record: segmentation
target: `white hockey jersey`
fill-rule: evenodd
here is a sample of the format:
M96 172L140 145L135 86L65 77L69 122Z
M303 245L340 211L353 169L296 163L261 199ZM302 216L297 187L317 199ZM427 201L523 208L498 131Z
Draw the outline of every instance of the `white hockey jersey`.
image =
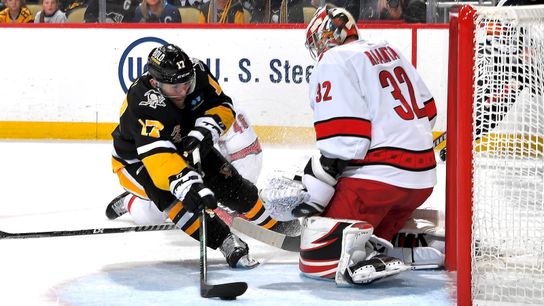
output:
M327 51L316 65L310 79L310 96L311 106L314 111L314 123L318 148L324 156L351 161L341 176L374 180L401 187L419 189L431 187L436 184L436 164L433 148L432 128L436 119L436 106L432 96L414 67L396 49L385 42L376 43L361 40L332 48Z

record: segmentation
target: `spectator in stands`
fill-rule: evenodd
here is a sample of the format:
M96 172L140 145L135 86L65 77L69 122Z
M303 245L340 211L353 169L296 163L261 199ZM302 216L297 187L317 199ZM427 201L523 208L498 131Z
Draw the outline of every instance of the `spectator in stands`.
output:
M60 5L59 7L61 11L66 13L67 12L75 8L86 4L86 0L62 0L60 1Z
M353 16L355 20L359 20L360 10L360 0L324 0L326 1L320 0L310 0L312 1L312 5L316 7L320 7L326 4L332 4L336 6L337 7L341 7L346 9Z
M359 20L393 20L404 21L410 23L426 23L426 5L424 0L361 0L361 12L359 16Z
M406 0L404 7L404 18L405 22L412 23L426 23L426 12L427 8L424 0Z
M65 23L67 19L66 15L59 8L59 0L42 0L42 10L36 14L34 22L37 23Z
M157 23L179 23L182 21L178 8L162 0L142 0L142 3L137 7L135 11L134 22Z
M172 4L178 7L191 7L200 8L201 5L206 2L209 2L209 0L178 0L174 1L171 1Z
M251 9L245 7L252 12L252 16L251 23L304 23L303 6L310 6L310 0L276 0L264 1L254 0L252 1L244 1L244 5L247 6L247 3L251 3Z
M0 12L0 23L33 23L33 17L31 12L26 6L24 0L6 0L6 8Z
M106 0L105 18L105 23L123 23L132 22L134 19L135 12L140 2L139 0L126 0L122 1L116 0ZM89 0L87 7L84 17L85 22L90 23L99 22L99 0Z
M217 14L215 22L210 14L212 14L211 9L210 2L202 4L200 8L201 11L200 16L199 23L226 23L241 24L245 23L244 18L244 13L242 5L238 0L215 0Z
M0 0L0 11L4 10L6 8L5 3L6 0L2 0L1 2Z
M396 20L414 23L420 22L421 23L426 22L426 3L422 0L378 0L378 10L380 13L380 20Z
M401 20L403 17L403 0L378 0L378 10L380 13L380 20Z

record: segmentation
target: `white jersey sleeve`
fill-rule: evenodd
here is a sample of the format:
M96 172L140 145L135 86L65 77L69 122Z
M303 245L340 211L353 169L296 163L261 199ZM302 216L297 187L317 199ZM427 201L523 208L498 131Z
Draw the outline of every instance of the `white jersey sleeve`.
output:
M346 65L341 53L333 53L331 49L321 60L311 76L310 85L310 96L311 106L314 112L314 126L316 133L317 145L322 154L329 158L337 158L345 160L359 159L365 156L370 144L371 134L370 110L364 99L365 90L357 80L357 76L352 66Z
M219 149L222 154L238 171L243 177L256 184L261 171L263 154L259 140L249 121L247 114L238 108L235 109L236 115L235 120L231 127L219 138L218 145Z
M436 119L436 107L432 96L414 67L394 48L386 43L370 43L362 40L333 48L326 52L314 69L310 82L310 99L314 114L314 123L318 148L325 157L338 158L351 161L342 176L375 180L406 188L427 188L436 185L435 161L433 147L432 127Z

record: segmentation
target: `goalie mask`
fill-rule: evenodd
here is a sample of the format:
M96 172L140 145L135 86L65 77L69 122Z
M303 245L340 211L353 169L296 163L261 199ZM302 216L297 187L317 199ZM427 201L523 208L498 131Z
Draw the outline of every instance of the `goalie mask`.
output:
M152 50L148 57L148 70L150 75L159 83L172 84L182 84L187 83L190 89L187 94L189 94L194 90L195 84L195 73L192 62L188 55L183 50L177 46L172 44L167 44Z
M349 12L343 8L334 7L330 5L325 5L325 6L317 10L315 14L310 21L306 29L306 46L309 50L311 55L314 60L320 58L325 51L338 45L342 45L349 36L358 39L358 31L355 20Z

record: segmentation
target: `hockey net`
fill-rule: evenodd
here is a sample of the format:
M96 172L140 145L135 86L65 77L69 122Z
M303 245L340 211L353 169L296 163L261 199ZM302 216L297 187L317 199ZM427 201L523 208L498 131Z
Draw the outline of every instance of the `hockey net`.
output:
M490 305L504 303L515 303L544 305L544 12L544 5L517 7L463 7L450 23L450 85L453 89L448 96L448 142L446 198L447 202L446 265L451 270L457 270L458 305Z

